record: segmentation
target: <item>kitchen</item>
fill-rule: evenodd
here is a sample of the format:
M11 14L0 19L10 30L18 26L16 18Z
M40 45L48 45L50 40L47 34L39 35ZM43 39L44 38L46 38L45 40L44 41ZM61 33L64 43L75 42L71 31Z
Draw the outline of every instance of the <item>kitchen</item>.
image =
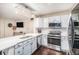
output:
M54 50L58 53L57 54L61 55L72 55L75 53L72 50L72 35L70 36L68 35L73 33L69 32L72 30L72 26L70 22L71 20L72 12L71 14L72 10L79 4L73 3L60 3L62 4L56 3L35 3L37 4L33 3L3 3L1 4L0 5L0 9L1 7L0 14L0 28L1 26L0 31L0 54L3 55L36 55L40 54L38 52L38 50L42 49L40 47L44 48L44 47L49 49L50 50ZM45 54L49 55L51 54L47 53ZM58 52L59 52L61 53L59 54ZM47 52L46 50L45 52ZM42 55L41 53L40 55Z

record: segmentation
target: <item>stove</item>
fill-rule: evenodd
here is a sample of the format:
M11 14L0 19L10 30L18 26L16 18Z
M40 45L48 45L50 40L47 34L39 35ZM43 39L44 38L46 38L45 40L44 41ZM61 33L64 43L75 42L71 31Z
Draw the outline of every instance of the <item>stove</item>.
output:
M55 49L60 50L61 42L61 32L59 31L52 31L54 32L49 32L48 35L48 47L51 48Z

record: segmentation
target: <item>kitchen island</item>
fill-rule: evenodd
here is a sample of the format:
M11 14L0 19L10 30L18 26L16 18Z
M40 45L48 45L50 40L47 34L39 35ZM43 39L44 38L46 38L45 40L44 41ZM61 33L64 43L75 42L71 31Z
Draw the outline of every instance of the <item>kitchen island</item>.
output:
M3 38L0 39L0 53L4 55L29 55L33 53L36 49L40 47L41 43L42 39L41 41L42 37L42 33L38 34L39 33L33 33L35 34L31 33L30 34L26 34L15 36Z

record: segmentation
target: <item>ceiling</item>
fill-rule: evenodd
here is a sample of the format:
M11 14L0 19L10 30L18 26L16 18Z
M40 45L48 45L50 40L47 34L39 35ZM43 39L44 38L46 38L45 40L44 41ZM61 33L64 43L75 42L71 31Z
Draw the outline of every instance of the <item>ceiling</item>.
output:
M70 9L70 7L71 9L74 4L75 3L73 3L0 3L0 17L10 18L19 19L25 19L30 18L33 14L38 15L42 15L50 13L58 12Z
M18 19L26 19L31 17L32 13L28 8L26 8L23 6L19 4L13 3L0 3L0 17L5 18Z
M70 9L73 7L74 3L26 3L26 5L33 9L34 11L35 9L34 13L37 15L42 15L50 13L58 12Z

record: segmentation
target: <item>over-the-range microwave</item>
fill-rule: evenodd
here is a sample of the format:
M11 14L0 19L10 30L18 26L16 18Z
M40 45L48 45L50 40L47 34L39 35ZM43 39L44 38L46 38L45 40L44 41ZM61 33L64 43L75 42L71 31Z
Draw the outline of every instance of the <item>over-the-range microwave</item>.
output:
M49 23L49 27L52 28L57 27L61 27L61 23Z

